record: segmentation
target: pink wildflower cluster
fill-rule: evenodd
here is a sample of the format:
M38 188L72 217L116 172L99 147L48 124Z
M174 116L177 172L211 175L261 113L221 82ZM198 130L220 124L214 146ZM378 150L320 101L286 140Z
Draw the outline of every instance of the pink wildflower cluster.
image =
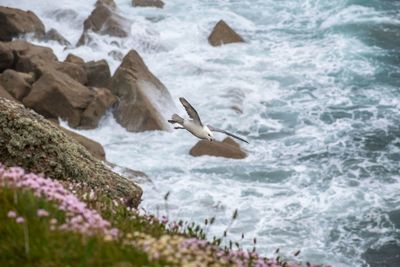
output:
M18 188L32 190L35 196L44 198L50 201L57 203L59 209L65 212L66 216L65 222L57 228L61 230L73 231L88 235L92 235L99 233L109 238L114 239L118 237L119 233L117 229L111 228L111 224L105 220L95 211L88 208L85 203L81 202L78 198L64 188L60 182L47 178L45 178L32 173L26 174L23 169L18 167L6 168L0 164L0 187ZM37 212L38 217L45 217L49 215L47 211L40 209ZM15 217L17 213L10 211L8 217Z

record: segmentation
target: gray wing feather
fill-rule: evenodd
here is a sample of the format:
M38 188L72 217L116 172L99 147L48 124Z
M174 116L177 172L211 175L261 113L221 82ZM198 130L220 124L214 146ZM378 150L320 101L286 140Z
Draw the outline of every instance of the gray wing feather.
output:
M237 139L244 142L249 143L248 141L233 134L221 129L219 129L210 125L207 125L208 128L212 131L216 132L220 132Z
M190 118L194 120L193 121L202 126L204 126L203 125L197 112L185 98L181 97L179 99L182 104L184 107Z

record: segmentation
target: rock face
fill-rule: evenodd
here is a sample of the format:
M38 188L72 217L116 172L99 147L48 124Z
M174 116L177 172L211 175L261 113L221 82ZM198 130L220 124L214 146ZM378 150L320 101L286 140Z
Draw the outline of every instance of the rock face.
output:
M190 151L190 155L195 156L200 156L207 155L212 156L229 158L238 159L242 159L247 157L247 154L243 151L241 149L239 144L235 142L232 138L228 137L221 142L219 141L214 141L210 142L206 140L202 140L197 143Z
M52 28L47 33L46 31L45 39L49 41L55 41L62 45L67 46L71 46L71 43L66 39L56 30Z
M87 43L90 39L87 33L89 29L90 30L99 34L112 36L119 37L123 38L128 36L129 22L127 19L122 17L115 13L113 6L105 3L108 1L98 1L95 8L92 12L90 16L84 21L84 29L82 35L79 40L77 45L82 45Z
M131 50L125 57L113 76L111 89L114 95L119 96L119 101L118 105L114 111L114 116L119 123L129 131L136 132L151 130L165 130L170 129L166 122L168 118L176 109L171 97L166 87L150 72L140 56L136 51Z
M110 86L111 78L111 73L108 64L106 60L100 60L98 61L91 61L84 64L83 66L87 74L87 84L88 86L99 87L104 87L108 88Z
M7 69L1 74L0 79L0 84L2 84L5 89L15 98L21 101L24 97L28 95L31 89L31 83L33 82L33 78L31 75L24 73L17 72L11 69Z
M120 198L124 199L133 206L137 207L141 199L142 191L137 185L125 178L111 171L101 162L96 159L82 146L77 143L53 124L34 112L24 108L22 105L0 97L0 161L7 166L13 166L18 165L29 171L37 173L42 173L54 179L84 182L94 188L104 188L111 199Z
M165 3L161 0L132 0L132 6L137 7L152 7L163 8L164 4Z
M107 110L117 102L117 98L106 88L93 88L95 92L94 98L85 110L82 115L80 123L81 128L91 129L96 128L100 120Z
M45 116L45 117L54 118L60 117L68 121L68 124L72 127L79 127L82 113L93 99L94 94L91 90L77 82L65 74L57 71L48 71L46 70L40 78L40 79L33 84L32 89L29 95L23 99L23 103L28 107L32 108L39 113Z
M226 21L220 20L214 27L213 32L209 35L208 39L209 43L213 46L219 46L223 44L233 43L244 42L243 38L239 35L224 22Z
M45 28L43 24L37 16L33 12L29 11L24 11L19 9L4 7L0 7L0 41L11 41L13 38L23 34L32 33L37 37L40 38L44 37L45 33Z

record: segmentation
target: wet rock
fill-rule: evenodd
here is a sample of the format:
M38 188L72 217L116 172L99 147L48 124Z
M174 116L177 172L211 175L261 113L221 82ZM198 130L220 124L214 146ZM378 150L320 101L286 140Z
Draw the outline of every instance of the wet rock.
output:
M84 25L84 29L81 37L77 44L78 46L86 44L90 41L90 37L88 34L89 30L102 35L108 35L123 38L128 36L129 25L129 21L125 18L115 13L113 9L106 5L102 4L98 4L92 12L90 16L85 20Z
M143 172L131 169L126 167L120 166L110 162L106 162L106 164L116 172L125 177L137 183L152 183L152 181L149 176L148 176Z
M12 51L9 47L9 46L4 44L0 42L0 73L7 69L12 68L13 68L14 62L14 56Z
M39 80L34 83L28 96L23 99L23 103L37 112L48 118L55 118L59 117L68 121L68 124L72 127L78 127L80 124L82 113L93 99L94 93L88 88L77 82L67 75L58 71L50 70L46 70L40 78Z
M7 166L22 166L25 170L37 173L42 173L54 179L78 182L84 182L89 186L93 188L102 188L110 199L123 198L133 206L137 207L141 199L142 191L140 187L127 179L113 172L100 161L95 158L81 145L77 143L69 136L53 124L34 112L25 108L21 105L0 97L0 161Z
M0 78L0 82L3 87L15 98L21 101L24 97L28 95L31 89L31 83L33 82L33 78L32 75L31 75L24 73L17 72L11 69L8 69L1 74Z
M14 38L28 33L34 33L35 37L40 38L44 37L45 33L45 29L44 25L41 21L33 12L29 11L25 11L18 9L6 7L0 7L0 41L10 41Z
M19 101L15 99L0 83L0 99L3 98L16 102L17 102Z
M152 7L163 8L164 4L165 3L161 0L132 0L132 6L137 7Z
M176 109L170 94L167 89L149 70L138 53L132 49L124 58L121 64L116 71L112 79L111 89L114 95L119 96L119 102L114 111L114 115L118 123L119 123L129 131L134 132L138 132L150 130L166 130L170 129L166 122L169 117Z
M95 92L94 98L85 110L82 115L80 124L80 128L91 129L97 127L100 120L104 115L108 109L114 105L117 101L117 99L111 92L111 91L105 88L92 88Z
M55 69L68 75L76 81L84 85L88 84L88 76L86 70L83 65L73 63L65 62L57 62L53 64L54 69Z
M88 78L87 84L88 86L97 87L104 87L108 88L110 86L111 78L111 74L110 69L106 60L100 60L98 61L91 61L84 64L84 68L87 74L87 80Z
M66 39L56 30L52 28L47 32L45 36L45 40L50 41L55 41L62 45L67 46L71 46L71 43Z
M190 155L195 156L200 156L207 155L212 156L229 158L238 159L242 159L247 157L247 155L242 149L241 151L240 145L231 138L227 136L222 142L218 141L213 141L211 142L206 140L202 140L197 143L190 151Z
M69 54L68 54L65 60L64 61L64 62L73 63L78 65L82 65L86 63L85 62L82 58L75 55L71 53Z
M98 0L95 5L97 7L101 5L107 6L112 9L115 9L116 8L116 4L115 4L114 0Z
M108 54L108 56L111 56L114 60L121 61L122 61L122 60L124 56L122 53L122 52L114 50L112 52L111 50Z
M213 46L219 46L223 44L234 43L244 42L243 38L227 25L225 21L221 20L214 26L212 33L209 35L208 39L209 43Z

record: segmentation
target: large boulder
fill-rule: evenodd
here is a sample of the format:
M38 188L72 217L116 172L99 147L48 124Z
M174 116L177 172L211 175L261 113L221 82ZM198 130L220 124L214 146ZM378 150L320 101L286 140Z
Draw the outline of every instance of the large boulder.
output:
M25 11L18 9L6 7L0 7L0 41L10 41L14 38L28 33L34 33L35 37L40 38L44 37L45 33L45 29L44 25L41 21L33 12L29 11Z
M53 70L46 70L39 79L33 84L32 89L28 96L23 99L23 103L28 107L32 108L39 113L46 117L53 118L61 117L63 119L67 120L69 125L72 127L79 127L82 113L93 99L94 95L93 91L77 82L67 75L63 73Z
M208 39L209 43L213 46L219 46L223 44L234 43L244 42L243 38L238 34L222 20L220 20L214 27L211 34L209 35Z
M101 60L97 61L90 61L84 64L83 67L85 70L87 74L87 84L88 86L97 87L104 87L108 88L110 86L111 78L111 74L110 69L106 60Z
M163 8L164 4L165 3L161 0L132 0L132 6L137 7L152 7Z
M88 76L86 70L83 65L73 63L65 62L56 62L51 66L55 69L68 75L73 79L78 82L84 85L87 85L88 81Z
M58 60L51 48L40 46L34 45L28 42L21 40L15 40L15 41L4 43L2 45L5 51L11 51L14 58L13 63L13 67L16 71L28 73L33 72L38 76L40 76L42 69L46 68L53 64Z
M106 1L98 1L95 8L90 15L84 22L84 27L83 32L79 40L77 45L83 45L89 42L90 38L88 31L92 31L99 34L103 35L107 35L124 38L128 36L129 30L129 20L117 14L114 9L112 5L107 4Z
M80 123L81 128L89 129L97 127L100 120L109 108L113 106L117 102L117 98L106 88L92 88L95 92L94 98L85 110L82 115Z
M142 193L141 188L129 180L113 172L100 161L95 158L82 146L75 141L56 126L36 113L25 108L19 104L0 97L0 162L8 166L20 166L29 171L37 173L42 173L54 179L84 183L93 188L102 188L106 194L111 199L122 198L136 208L140 201Z
M114 110L114 115L118 123L119 123L129 131L136 132L151 130L166 130L170 129L166 122L169 117L176 109L170 94L167 89L149 70L138 53L132 49L125 57L113 76L111 89L114 94L119 97L119 101L118 105Z
M13 52L8 45L4 44L5 43L0 42L0 73L7 69L12 68L13 68L14 62L14 56Z
M21 101L24 97L28 95L31 89L31 84L33 83L33 79L32 75L15 71L11 69L7 69L1 74L0 79L0 84L15 98Z
M232 138L228 137L221 142L219 141L213 141L211 142L207 140L202 140L197 143L190 151L190 155L198 157L199 156L207 155L212 156L229 158L238 159L242 159L247 157L247 154L241 149L239 144L235 142Z

